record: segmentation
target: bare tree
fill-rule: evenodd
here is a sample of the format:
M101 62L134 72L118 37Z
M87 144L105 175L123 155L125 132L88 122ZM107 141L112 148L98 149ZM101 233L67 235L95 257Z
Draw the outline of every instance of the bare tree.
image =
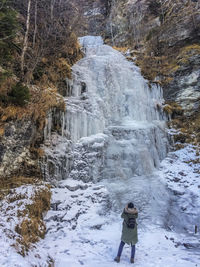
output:
M53 19L53 15L54 11L53 13L54 10L55 0L51 0L51 5L50 10L51 8L51 15L50 13L51 19Z
M30 18L31 12L30 14L31 6L31 0L28 0L27 12L26 25L26 30L24 38L23 49L22 47L21 62L21 73L23 76L24 72L24 64L25 54L27 50L28 46L28 39L30 24Z
M20 19L22 26L22 34L24 37L20 57L20 62L21 78L28 83L32 80L34 71L45 57L49 60L53 57L54 61L58 57L64 56L69 58L72 56L66 52L76 45L76 40L71 41L74 37L71 35L79 26L81 22L76 6L68 0L19 0L17 1L13 1L13 7L21 14Z
M129 26L131 26L131 32L133 36L134 42L137 45L135 46L139 46L141 35L141 21L143 17L142 5L140 1L139 1L135 4L134 9L131 13L130 17L130 21L133 23Z
M37 20L38 6L38 1L36 0L35 3L35 7L34 22L34 28L33 43L33 49L35 46L36 41L37 27Z

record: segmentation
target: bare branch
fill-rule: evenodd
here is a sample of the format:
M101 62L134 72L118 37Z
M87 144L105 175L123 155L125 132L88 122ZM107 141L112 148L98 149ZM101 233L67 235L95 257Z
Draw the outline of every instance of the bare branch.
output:
M31 0L28 1L27 13L26 28L26 30L24 40L23 48L21 58L21 72L23 75L24 71L24 59L25 55L28 45L28 39L30 24L30 14L31 4Z

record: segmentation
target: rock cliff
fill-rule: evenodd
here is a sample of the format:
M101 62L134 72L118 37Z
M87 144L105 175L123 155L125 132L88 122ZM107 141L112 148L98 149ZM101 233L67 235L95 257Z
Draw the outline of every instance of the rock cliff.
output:
M87 34L91 34L102 35L106 42L125 51L129 49L130 60L134 60L140 67L144 76L151 81L160 83L162 85L165 99L170 106L170 116L178 118L180 128L191 128L191 134L194 130L198 134L198 127L200 104L200 89L199 91L200 75L199 67L200 61L200 3L196 0L167 0L163 1L159 0L154 1L152 0L112 0L108 1L84 1L83 8L90 9L90 17L85 12L82 17L86 19L88 24L94 27L87 26ZM99 12L92 12L97 9Z
M95 1L91 0L75 0L73 3L73 8L79 16L79 26L75 28L78 36L89 35L101 35L107 43L119 48L124 51L129 50L129 59L135 61L141 69L144 76L149 80L161 84L164 91L164 97L168 104L166 110L172 118L176 118L175 122L178 127L184 129L184 137L182 140L190 139L191 134L195 133L195 142L200 140L199 132L200 89L199 85L200 81L200 73L199 69L200 59L200 45L199 41L200 31L200 6L199 1L195 0L191 1L187 0L167 0L163 1L157 0L99 0ZM42 153L39 149L39 145L44 141L44 130L48 115L51 110L63 105L60 97L60 102L46 105L44 98L41 98L45 107L45 111L42 117L43 125L41 126L37 119L33 120L33 112L30 116L30 111L24 110L6 110L2 107L0 111L1 120L0 129L0 136L1 140L0 149L0 176L6 175L11 175L16 172L21 174L22 170L27 174L39 174L40 168L38 159ZM29 113L29 118L24 120L19 119L14 115L16 112ZM57 125L59 115L55 115L56 119L54 123L55 129L59 131L60 125ZM31 107L36 110L41 110L35 104ZM62 109L58 108L58 113L62 114ZM5 119L5 112L9 113L7 117Z
M192 113L198 109L200 94L199 89L200 72L199 74L200 50L199 40L200 34L200 5L198 0L174 0L176 1L167 0L163 1L159 0L118 0L112 1L110 0L88 1L75 0L78 9L83 22L80 26L78 34L102 35L107 43L112 44L113 46L130 48L133 57L137 56L137 63L141 68L145 77L150 80L161 82L163 86L165 99L168 101L175 101L181 105L187 115Z
M40 161L44 154L40 146L44 141L49 131L59 131L60 126L57 118L62 112L64 105L63 98L53 90L49 88L39 94L40 98L38 100L38 92L36 93L37 97L32 96L32 101L25 107L9 106L4 108L0 107L0 179L5 179L6 177L24 175L34 177L40 177L42 176L40 168ZM50 113L52 118L51 129L48 129L47 118ZM35 89L36 91L40 88Z

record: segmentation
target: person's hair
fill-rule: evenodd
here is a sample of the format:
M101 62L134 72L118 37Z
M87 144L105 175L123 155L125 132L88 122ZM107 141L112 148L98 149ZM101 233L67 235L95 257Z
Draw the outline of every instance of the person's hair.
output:
M128 208L134 208L134 204L131 202L129 203L128 204Z

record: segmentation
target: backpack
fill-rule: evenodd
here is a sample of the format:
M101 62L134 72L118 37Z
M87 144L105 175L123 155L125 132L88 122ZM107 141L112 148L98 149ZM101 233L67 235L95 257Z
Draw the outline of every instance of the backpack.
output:
M127 227L133 229L135 228L136 221L135 218L129 218L128 220Z

